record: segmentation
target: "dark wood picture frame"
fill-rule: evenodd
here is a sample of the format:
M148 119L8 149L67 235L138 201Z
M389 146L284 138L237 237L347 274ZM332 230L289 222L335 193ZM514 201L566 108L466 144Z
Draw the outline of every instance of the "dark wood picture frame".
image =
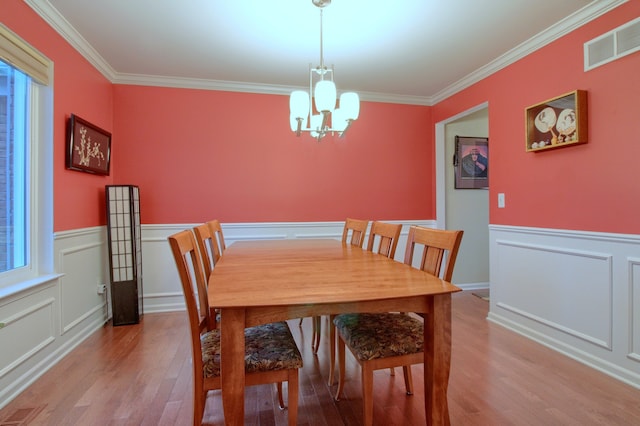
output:
M66 169L81 171L101 175L109 175L110 167L111 133L104 130L73 114L72 113L68 121L67 134Z
M455 170L455 189L488 189L489 185L488 172L488 138L482 137L467 137L455 136L455 151L453 163Z

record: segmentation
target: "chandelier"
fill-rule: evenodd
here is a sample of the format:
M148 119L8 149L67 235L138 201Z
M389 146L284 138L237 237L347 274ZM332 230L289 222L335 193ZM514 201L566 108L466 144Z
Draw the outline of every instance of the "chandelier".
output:
M301 132L308 132L319 141L323 137L330 132L338 133L341 138L359 115L359 95L354 92L345 92L340 96L338 105L336 105L337 95L336 87L333 80L334 70L332 65L330 69L324 65L323 50L323 33L322 16L323 8L331 3L331 0L312 0L312 3L320 9L320 65L314 68L309 64L309 92L298 90L292 92L290 96L290 120L291 130L295 132L296 136L300 136Z

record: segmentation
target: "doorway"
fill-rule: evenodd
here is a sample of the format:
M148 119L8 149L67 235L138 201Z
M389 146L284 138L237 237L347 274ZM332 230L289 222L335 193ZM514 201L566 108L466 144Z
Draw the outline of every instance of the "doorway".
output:
M453 159L455 147L455 136L488 137L488 104L485 103L441 122L436 124L436 173L437 227L444 229L464 229L464 235L458 256L452 281L463 290L475 290L489 287L489 189L455 189ZM492 143L489 139L489 156Z

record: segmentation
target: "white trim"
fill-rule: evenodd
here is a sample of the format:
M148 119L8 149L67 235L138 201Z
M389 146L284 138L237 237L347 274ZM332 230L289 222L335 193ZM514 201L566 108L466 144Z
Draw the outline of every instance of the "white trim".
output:
M1 294L8 295L18 291L23 291L27 285L37 285L42 282L46 282L54 272L53 259L53 148L53 68L51 65L48 69L49 75L47 86L32 81L30 85L29 117L27 137L28 151L28 167L26 171L29 187L28 191L29 199L27 208L28 232L27 236L29 256L28 264L24 267L4 272L0 284Z
M463 78L432 96L419 96L366 92L359 92L360 98L365 101L431 106L474 84L563 36L629 0L599 0L591 2L581 9ZM242 82L182 78L166 76L155 76L117 73L47 0L24 0L28 5L50 25L113 84L131 84L164 87L190 88L197 89L288 95L295 87L276 86Z
M17 296L24 292L28 292L41 286L51 285L60 278L64 274L50 274L48 275L42 275L30 280L21 281L12 285L0 287L0 306L5 302L4 299L9 299Z
M484 79L562 37L628 1L629 0L599 0L592 1L581 9L538 34L505 53L489 63L466 76L432 96L432 103L436 104Z
M446 144L446 125L476 112L488 108L490 103L484 102L448 118L435 124L435 148L436 170L436 225L438 229L446 229L446 171L447 159L445 158Z
M455 285L464 291L471 291L489 289L490 287L490 283L488 282L477 282L475 283L469 283L459 284L455 283Z
M635 388L640 389L640 375L596 356L590 353L576 348L562 341L539 332L516 322L494 314L490 312L487 318L487 320L532 340L564 355L599 371L625 383Z
M0 22L0 59L26 74L39 84L48 85L50 81L50 73L51 61L45 56Z
M75 49L109 80L113 81L116 76L116 72L98 53L50 3L48 0L25 0L25 3L30 7L60 35Z
M640 235L634 234L629 234L609 233L590 231L567 230L548 228L539 228L505 225L490 224L488 229L495 231L506 231L510 233L531 234L529 235L552 236L576 239L582 239L595 240L605 242L616 242L623 243L640 244Z
M628 269L628 297L629 301L628 308L630 313L628 325L629 329L629 340L627 357L637 362L640 362L640 273L635 273L636 269L640 271L640 258L636 257L627 257Z
M640 235L557 229L524 227L492 224L490 230L491 291L489 320L514 331L633 386L640 389L640 332L636 305L640 299L634 293L640 286L639 263Z

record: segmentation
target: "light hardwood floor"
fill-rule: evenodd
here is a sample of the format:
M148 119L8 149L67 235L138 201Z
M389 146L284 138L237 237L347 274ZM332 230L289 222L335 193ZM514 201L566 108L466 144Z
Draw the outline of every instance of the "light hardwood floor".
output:
M453 295L453 350L449 394L450 417L452 425L640 425L640 391L487 321L488 303L467 291ZM0 425L190 425L192 421L190 346L186 313L145 314L140 325L113 327L109 324L87 340L8 405L0 411ZM361 420L361 401L358 366L347 354L347 382L342 401L334 402L332 396L336 386L327 387L328 357L328 341L324 334L317 357L311 351L311 320L306 318L301 329L296 318L289 323L303 355L305 364L300 375L299 425L359 425ZM378 425L405 425L424 424L422 366L413 366L415 392L414 396L405 396L401 370L393 377L387 369L376 372L374 385L375 399L374 422ZM286 413L277 408L275 387L266 385L249 388L246 393L247 425L286 425ZM211 392L205 414L206 425L224 425L219 392ZM329 329L324 317L323 332Z

